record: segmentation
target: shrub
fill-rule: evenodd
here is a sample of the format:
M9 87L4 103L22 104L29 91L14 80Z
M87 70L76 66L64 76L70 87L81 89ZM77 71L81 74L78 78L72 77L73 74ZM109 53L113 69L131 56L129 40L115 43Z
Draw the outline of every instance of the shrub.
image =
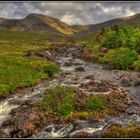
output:
M111 49L106 53L104 57L100 59L101 62L106 63L107 63L113 66L113 68L121 69L125 70L131 67L135 60L137 59L138 55L135 50L131 50L128 48L119 48L117 49Z
M56 112L63 116L66 116L71 115L69 114L73 111L74 103L74 94L73 89L69 87L58 86L47 90L46 93L48 95L46 95L41 103L41 106L43 110L50 112Z
M49 76L53 76L54 74L59 72L59 66L55 64L50 64L45 67L44 68L44 72L48 74Z
M104 95L103 94L99 94L97 95L93 95L88 97L87 100L87 104L90 109L95 110L99 110L105 107L106 105L106 99Z
M134 70L139 71L140 71L140 61L138 60L137 60L133 63L132 67Z
M103 46L111 49L116 48L123 47L127 47L131 49L136 49L134 50L138 51L140 50L139 48L140 40L139 42L140 34L140 30L139 28L135 28L131 26L127 25L116 25L110 28L105 30L104 35L104 41Z

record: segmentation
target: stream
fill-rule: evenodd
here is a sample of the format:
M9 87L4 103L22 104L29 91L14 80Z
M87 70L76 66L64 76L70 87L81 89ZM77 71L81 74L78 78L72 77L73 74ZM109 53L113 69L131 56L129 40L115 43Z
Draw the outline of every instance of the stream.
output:
M126 92L128 95L133 97L138 107L140 104L140 73L136 72L128 71L114 70L110 70L106 69L103 65L89 62L86 62L78 58L74 58L70 53L68 56L62 56L60 57L56 56L55 61L60 64L60 68L61 70L59 74L56 74L52 80L41 83L34 87L29 91L27 93L20 96L16 95L13 95L13 97L6 99L2 100L0 104L0 128L4 122L12 117L13 116L9 113L13 110L11 109L17 108L22 105L25 101L29 100L33 100L37 102L41 101L42 98L44 94L44 92L47 88L54 87L58 85L69 86L71 86L85 92L87 94L98 94L102 92L104 94L109 94L112 90L109 88L104 89L96 90L96 87L90 89L86 89L80 85L90 82L93 78L96 82L100 83L102 81L106 81L116 86L118 90ZM81 120L72 123L74 124L66 124L68 125L60 124L58 125L52 124L46 127L44 131L39 135L31 138L48 138L61 137L65 137L69 136L70 137L75 134L81 132L86 132L91 133L95 132L104 131L110 124L114 122L118 122L124 125L126 125L129 121L133 121L137 123L140 123L140 118L139 114L134 114L130 115L126 114L124 116L120 117L110 117L107 122L102 123L98 122L80 121ZM81 67L85 70L81 71L76 71L75 68L77 67Z

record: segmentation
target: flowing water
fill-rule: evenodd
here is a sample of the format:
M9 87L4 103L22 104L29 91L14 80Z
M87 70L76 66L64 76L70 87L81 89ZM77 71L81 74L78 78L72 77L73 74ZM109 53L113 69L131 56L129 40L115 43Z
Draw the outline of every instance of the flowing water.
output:
M140 102L140 85L133 85L134 81L135 80L140 81L139 74L140 73L129 71L109 70L105 69L103 65L90 63L89 62L85 62L79 59L75 59L70 56L68 57L61 57L57 58L56 56L56 60L60 65L61 71L59 74L55 75L53 79L44 83L42 83L34 87L33 90L21 96L14 96L8 99L1 101L0 106L0 128L4 122L8 119L10 119L11 115L10 113L12 109L16 108L23 104L26 101L30 99L33 100L39 101L39 99L42 99L43 94L46 89L57 85L72 86L76 88L78 88L82 90L88 94L98 94L99 92L97 91L87 90L79 86L83 83L87 83L92 80L92 76L95 80L95 81L100 83L102 79L103 80L110 82L115 85L118 85L118 89L121 90L125 90L128 94L133 96L139 104ZM101 124L97 122L79 121L81 122L76 122L72 124L66 125L55 125L53 124L47 127L39 137L65 137L69 135L70 136L76 133L84 131L85 132L92 133L96 131L102 130L107 127L107 123L105 123ZM127 78L132 84L131 86L124 86L124 88L121 84L121 81L123 77ZM83 67L84 71L83 72L75 71L75 68L80 66ZM124 121L127 117L128 120L130 120L136 116L132 116L132 118L129 118L129 116L124 116ZM107 94L112 90L108 89L102 93ZM111 118L109 122L108 121L109 124L112 120L115 121L119 119L117 118ZM139 123L140 121L140 117L136 115L137 121L139 118ZM120 117L119 120L121 120Z

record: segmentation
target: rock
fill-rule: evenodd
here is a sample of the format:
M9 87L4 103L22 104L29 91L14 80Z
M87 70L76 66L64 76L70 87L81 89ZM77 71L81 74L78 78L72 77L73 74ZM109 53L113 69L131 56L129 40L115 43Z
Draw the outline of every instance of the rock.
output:
M108 49L103 47L103 48L100 49L101 54L102 53L106 53L108 50Z
M124 87L128 87L132 85L128 79L122 79L120 82L120 84Z
M134 106L129 107L127 110L126 108L126 113L129 114L140 114L140 107Z
M140 80L135 80L133 85L135 86L139 86L140 84Z
M89 79L94 80L94 75L89 75L85 77L85 79Z
M77 71L82 72L86 71L85 70L85 68L81 66L77 67L75 69L76 73Z
M46 124L46 122L44 114L40 112L38 106L34 103L28 101L28 102L25 103L26 105L18 107L18 108L13 109L11 113L12 117L10 120L8 120L5 122L0 130L0 132L4 138L8 137L13 138L18 138L29 137L33 135L38 133L42 127L42 126Z
M64 66L71 66L72 64L72 62L66 62L65 61Z
M100 138L101 136L102 131L98 130L100 131L97 131L91 134L93 135L90 135L94 138Z
M84 132L77 132L77 133L70 136L70 138L91 138L92 135L90 133L86 132L82 131Z

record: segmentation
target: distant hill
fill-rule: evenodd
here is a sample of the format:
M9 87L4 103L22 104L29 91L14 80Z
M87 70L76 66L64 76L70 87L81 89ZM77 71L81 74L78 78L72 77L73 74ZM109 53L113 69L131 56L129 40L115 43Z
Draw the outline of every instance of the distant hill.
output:
M64 23L57 19L52 17L39 14L31 14L26 17L27 18L21 19L9 19L11 20L1 18L0 21L0 29L14 31L19 31L32 32L43 33L48 32L60 34L71 35L75 33L75 30L70 26Z
M137 14L136 14L132 16L120 18L114 19L100 23L96 24L84 25L73 25L73 28L76 30L78 30L77 35L83 34L96 32L97 31L103 28L105 28L110 27L114 25L125 24L131 25L136 27L140 27L140 13L139 13Z
M38 33L45 33L53 35L64 36L80 35L84 35L95 32L103 28L109 27L114 25L123 24L128 24L134 26L140 26L140 15L139 13L132 16L128 17L114 19L97 24L81 25L73 25L71 26L63 22L62 22L56 18L51 17L49 16L38 14L31 14L26 17L23 19L8 19L0 18L0 30L17 31L25 32Z

